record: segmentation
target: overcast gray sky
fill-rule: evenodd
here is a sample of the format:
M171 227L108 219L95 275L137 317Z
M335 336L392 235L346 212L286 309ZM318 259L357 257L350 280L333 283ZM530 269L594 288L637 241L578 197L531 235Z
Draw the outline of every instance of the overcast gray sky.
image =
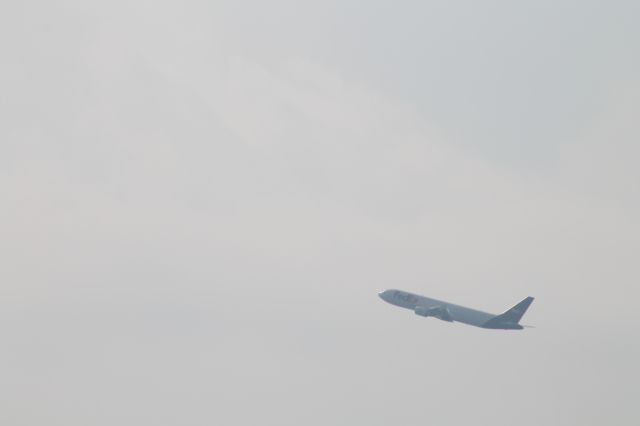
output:
M51 1L4 1L0 7L0 335L0 423L8 425L297 425L634 424L640 421L637 409L640 350L639 272L640 234L640 123L640 7L637 1L323 1ZM529 294L537 298L522 322L538 327L517 333L487 330L422 318L383 303L375 294L383 288L400 288L499 314Z

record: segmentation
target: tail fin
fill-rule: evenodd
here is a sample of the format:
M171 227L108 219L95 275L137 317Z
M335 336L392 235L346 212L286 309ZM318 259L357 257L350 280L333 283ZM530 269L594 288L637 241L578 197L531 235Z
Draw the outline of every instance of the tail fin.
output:
M519 303L499 316L502 322L503 321L517 324L519 322L534 299L533 297L527 297Z

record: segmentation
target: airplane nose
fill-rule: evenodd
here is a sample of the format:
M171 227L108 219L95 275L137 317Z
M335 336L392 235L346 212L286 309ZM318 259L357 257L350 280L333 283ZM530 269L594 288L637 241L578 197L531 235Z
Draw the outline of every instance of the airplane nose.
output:
M382 299L386 301L386 294L387 294L386 290L384 291L382 291L378 293L378 296Z

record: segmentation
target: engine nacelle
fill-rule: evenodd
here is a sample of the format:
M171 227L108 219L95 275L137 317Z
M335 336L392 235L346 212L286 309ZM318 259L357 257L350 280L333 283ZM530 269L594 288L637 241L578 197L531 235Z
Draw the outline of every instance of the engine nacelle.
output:
M419 306L414 307L414 314L425 317L434 317L444 321L450 322L454 321L448 309L444 306L429 307Z
M432 309L424 307L425 306L416 306L414 310L414 313L417 315L426 317L433 316L434 316L432 310Z

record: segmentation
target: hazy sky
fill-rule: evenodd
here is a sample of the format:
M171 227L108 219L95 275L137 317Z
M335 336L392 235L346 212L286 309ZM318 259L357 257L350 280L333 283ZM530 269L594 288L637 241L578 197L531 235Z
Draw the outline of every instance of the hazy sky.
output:
M4 1L0 7L0 335L0 424L64 426L109 425L445 425L636 424L640 365L640 189L640 4L636 1L483 1L389 2L356 0L243 2L221 1L28 1ZM486 330L419 317L381 302L376 293L385 288L400 288L499 314L529 294L537 298L522 322L538 327L518 332Z

